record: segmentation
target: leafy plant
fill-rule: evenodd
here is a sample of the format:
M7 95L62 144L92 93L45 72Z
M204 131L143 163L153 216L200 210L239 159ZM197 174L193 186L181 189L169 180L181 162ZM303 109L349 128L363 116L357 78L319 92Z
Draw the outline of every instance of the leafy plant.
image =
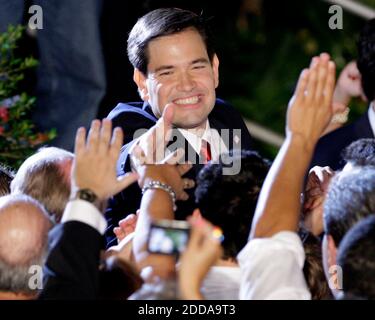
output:
M18 57L16 51L19 41L23 35L24 27L20 26L9 26L8 30L4 33L0 35L0 162L10 166L16 168L31 154L39 147L43 144L55 138L56 134L55 130L51 130L47 132L38 132L38 131L31 119L32 110L35 105L36 98L21 90L20 85L24 79L26 71L36 67L38 63L37 60L31 57Z

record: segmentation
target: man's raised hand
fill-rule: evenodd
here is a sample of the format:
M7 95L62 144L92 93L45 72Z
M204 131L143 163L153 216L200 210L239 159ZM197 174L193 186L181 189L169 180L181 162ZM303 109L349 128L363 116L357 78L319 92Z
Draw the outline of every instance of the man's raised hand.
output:
M324 53L317 57L313 58L309 69L303 70L300 76L296 90L289 104L287 120L287 136L297 137L302 138L307 148L313 147L330 121L332 116L332 101L335 83L335 64L331 61L328 54Z
M102 122L98 120L92 121L91 127L86 140L86 130L83 128L78 128L75 141L75 158L73 163L72 180L72 191L79 189L89 189L93 191L100 200L105 200L122 190L137 180L137 173L130 173L118 178L116 174L116 165L123 139L123 134L121 128L115 128L112 134L112 125L110 119L104 119Z

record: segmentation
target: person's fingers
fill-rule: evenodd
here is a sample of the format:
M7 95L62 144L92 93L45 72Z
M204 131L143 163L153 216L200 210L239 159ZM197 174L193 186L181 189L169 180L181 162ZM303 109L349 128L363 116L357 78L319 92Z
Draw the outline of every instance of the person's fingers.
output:
M202 219L202 216L200 211L198 208L194 210L192 216L194 219Z
M311 60L309 68L311 69L312 68L319 62L319 57L315 56L311 59Z
M98 147L99 143L99 134L101 123L99 120L93 120L89 131L87 142L87 149L94 151L96 151Z
M310 70L310 72L308 82L306 86L305 95L305 101L307 105L308 106L312 106L315 96L316 89L317 85L317 79L318 73L320 66L320 59Z
M114 227L113 231L117 237L117 235L119 235L123 234L123 232L122 228L118 227Z
M152 164L160 163L165 157L165 149L171 137L172 133L172 124L174 111L172 105L173 104L167 104L164 109L162 115L156 124L151 132L151 136L148 136L147 143L146 156L149 158L147 163ZM152 155L152 158L149 157Z
M126 223L132 222L133 220L137 218L138 217L134 214L130 214L128 215L124 218L119 221L119 225Z
M118 193L133 183L137 181L138 177L138 174L134 172L129 172L124 175L117 178L117 182L116 189L114 193Z
M85 150L86 135L86 131L84 127L80 127L77 131L75 139L75 150L74 152L76 156L78 155Z
M349 63L344 69L346 69L348 73L348 76L353 79L359 78L361 77L360 70L359 72L358 67L356 61L353 61Z
M184 164L177 165L177 169L181 176L182 176L188 172L192 167L192 164L188 163Z
M321 53L319 57L321 61L325 62L329 62L330 58L331 58L329 54L325 52Z
M113 230L114 233L119 243L122 239L124 239L126 235L125 234L121 228L117 227L116 226Z
M162 115L164 122L164 128L166 132L170 129L172 129L173 122L174 112L173 104L167 104L164 109L163 111L163 115Z
M161 164L166 164L175 165L179 163L184 156L185 155L185 151L181 148L178 149L169 155L163 160Z
M109 154L111 158L117 160L119 156L120 150L122 146L123 142L123 132L121 128L120 127L116 127L113 132L112 138L109 151Z
M186 192L182 192L179 196L179 200L185 201L189 199L189 196Z
M124 230L130 227L130 228L134 228L136 223L137 218L135 214L130 214L125 218L119 221L119 226Z
M294 98L293 97L295 103L299 103L303 101L305 99L305 95L307 83L309 78L310 72L308 69L304 69L301 73L299 78L297 86L295 91Z
M328 65L327 76L326 82L324 90L324 97L323 101L325 106L331 106L332 104L333 94L335 86L335 80L336 74L335 70L336 70L335 64L333 61L329 61Z
M135 145L132 149L131 154L131 158L135 167L141 166L145 164L146 164L146 158L143 150L139 145Z
M195 221L191 219L188 221L192 223L192 227L190 230L190 235L188 244L188 248L191 249L198 249L203 237L203 235L201 231L197 226L196 228L196 223L193 222Z
M317 72L317 83L315 95L315 98L314 98L316 102L319 102L323 100L323 94L326 82L328 65L328 60L321 58L321 59L318 71Z
M194 188L195 184L194 180L186 178L184 178L182 179L183 183L183 188L185 189L189 189Z
M99 143L99 152L102 153L107 153L108 150L112 132L112 123L110 119L103 119L102 121L102 125L100 130Z

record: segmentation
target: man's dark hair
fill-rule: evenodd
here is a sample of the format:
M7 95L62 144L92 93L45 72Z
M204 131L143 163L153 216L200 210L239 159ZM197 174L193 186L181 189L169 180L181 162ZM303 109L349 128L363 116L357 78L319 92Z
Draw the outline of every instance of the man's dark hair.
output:
M324 230L326 234L331 235L335 243L336 247L338 247L342 239L351 227L359 221L375 212L375 168L369 166L346 172L341 172L335 176L332 180L328 190L324 205Z
M374 214L357 223L345 236L342 241L338 250L337 259L337 264L342 267L343 283L343 289L345 296L352 296L359 297L363 299L375 299L375 249L375 216Z
M201 35L202 39L205 44L210 61L213 59L215 51L213 47L211 34L207 24L202 17L190 11L176 8L160 8L152 11L140 18L129 33L127 50L129 60L135 69L136 68L145 75L147 75L147 68L149 60L148 51L148 45L150 41L160 37L179 33L189 28L193 28Z
M375 166L375 139L369 138L364 138L353 142L342 151L342 158L346 163L350 163L355 166L364 166L368 165Z
M136 269L133 265L116 256L110 256L104 260L100 268L99 277L99 299L108 300L125 300L133 293L141 288L143 281Z
M304 276L310 292L312 300L323 300L331 298L331 292L326 279L323 266L322 259L321 242L319 238L315 236L304 228L299 229L299 234L303 243L304 250L305 254L305 260L303 270Z
M14 173L4 165L0 164L0 196L2 196L6 195L10 193L10 186L11 182L14 177Z
M200 210L203 217L221 228L224 234L224 240L222 244L224 251L223 259L235 258L241 249L246 245L248 238L255 209L259 193L270 166L270 162L264 159L257 153L253 151L243 151L234 153L232 157L234 161L241 161L241 168L239 173L234 175L223 175L223 169L225 165L222 161L217 164L208 164L199 172L195 194L197 205Z
M369 101L373 101L375 98L375 18L366 23L365 27L362 29L358 43L358 56L357 65L362 77L362 87L364 92L366 96Z

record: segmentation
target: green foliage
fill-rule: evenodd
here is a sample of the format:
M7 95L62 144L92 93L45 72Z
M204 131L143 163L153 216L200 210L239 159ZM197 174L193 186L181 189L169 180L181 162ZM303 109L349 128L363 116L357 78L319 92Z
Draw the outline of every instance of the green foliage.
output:
M218 52L221 59L219 95L229 101L246 117L284 136L286 108L301 70L306 67L313 56L325 51L330 53L337 65L338 74L347 63L356 58L356 43L359 32L365 21L344 11L344 30L331 30L327 24L331 16L328 12L329 4L323 1L299 0L287 0L281 1L263 0L261 14L247 13L247 26L240 28L234 26L218 32L216 42L220 45ZM366 104L357 100L351 104L350 120L354 119L368 108ZM277 148L259 144L260 148L265 151L265 155L272 158L277 154ZM369 0L364 2L374 5L374 0Z
M35 105L35 97L31 97L25 92L20 92L20 85L25 76L25 71L37 67L37 61L31 57L17 57L15 53L17 48L18 43L24 31L23 26L10 26L6 32L0 35L0 162L10 166L16 168L31 154L40 146L44 143L49 141L56 136L55 129L45 133L38 132L30 118L32 109Z

